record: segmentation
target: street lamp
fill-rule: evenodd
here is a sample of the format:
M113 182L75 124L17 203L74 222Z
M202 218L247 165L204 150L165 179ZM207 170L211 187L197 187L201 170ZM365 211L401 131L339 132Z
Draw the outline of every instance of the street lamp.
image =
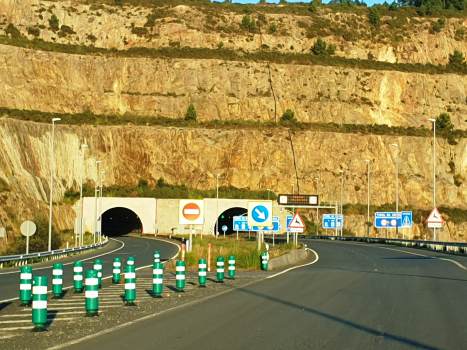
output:
M219 210L219 186L218 182L219 180L220 174L217 174L216 180L217 204L217 211L216 228L216 238L217 240L218 232L218 228Z
M103 182L106 180L102 179L102 178L105 173L105 171L102 171L101 174L100 193L100 204L99 215L100 219L99 232L99 242L102 243L102 206L103 188Z
M99 163L101 163L101 161L96 161L96 171L95 190L95 194L94 221L94 244L96 243L96 239L97 223L97 199L98 181L99 173L98 171Z
M370 218L369 220L370 214L370 160L365 160L366 163L367 161L368 167L368 173L367 177L368 182L367 191L367 237L369 237L370 225Z
M433 122L433 207L436 207L436 138L435 140L436 134L436 119L427 119L432 122ZM433 238L435 242L436 240L436 229L437 228L433 227Z
M80 217L79 232L80 237L79 241L79 245L82 246L84 242L83 243L84 237L83 239L84 229L84 218L83 197L83 179L84 159L84 152L87 147L88 149L88 144L82 144L81 149L83 165L81 169L80 193L81 213Z
M53 118L52 121L52 130L51 151L51 172L50 193L50 199L49 220L49 234L48 247L48 251L51 251L52 233L53 208L53 174L54 153L54 140L55 126L55 122L61 120L61 118Z
M398 164L399 152L397 152L396 155L396 238L398 238L399 227L398 226ZM391 144L391 146L393 146L399 149L399 145L397 144Z
M343 224L344 220L343 215L343 172L342 170L340 171L341 177L341 211L342 219L341 232L341 236L343 236ZM337 228L338 219L337 217L336 220L336 226Z
M317 177L314 179L316 180L317 188L318 204L317 210L316 221L316 235L318 235L319 216L319 178Z

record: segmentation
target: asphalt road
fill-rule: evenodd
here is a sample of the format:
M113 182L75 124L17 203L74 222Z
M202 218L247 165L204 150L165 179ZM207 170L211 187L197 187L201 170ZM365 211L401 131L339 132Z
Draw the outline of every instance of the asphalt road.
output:
M112 276L112 266L114 258L118 257L122 259L122 266L125 266L128 256L134 256L136 268L153 264L153 254L156 249L160 252L162 261L169 259L178 253L178 248L175 244L158 240L130 237L119 237L117 238L110 238L109 243L106 247L88 253L54 261L33 265L33 275L48 276L50 290L51 286L52 270L53 264L59 262L64 264L63 287L73 286L73 263L76 261L83 261L84 270L92 268L95 259L101 259L103 262L103 277ZM20 268L7 268L0 271L0 302L14 298L18 298L19 294L19 278Z
M272 349L463 349L467 347L467 287L467 257L450 255L400 247L352 243L309 240L307 244L319 254L319 260L316 264L296 269L289 272L219 296L136 323L109 333L84 339L69 349L95 348L100 349L132 349L135 345L140 349Z

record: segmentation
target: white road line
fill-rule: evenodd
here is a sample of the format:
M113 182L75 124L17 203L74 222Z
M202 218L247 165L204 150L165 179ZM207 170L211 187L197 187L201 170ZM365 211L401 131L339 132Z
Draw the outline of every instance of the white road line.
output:
M431 259L436 259L450 262L456 265L464 270L467 270L467 268L465 267L461 264L453 260L444 258L430 256L416 253L410 252L405 251L392 248L382 247L377 247L377 248L390 250L404 253L423 257L427 257Z
M47 315L65 315L78 314L82 314L86 312L87 311L71 311L69 312L58 312L60 313L52 312L48 312ZM28 314L11 314L7 315L4 315L0 316L1 318L16 317L29 317L32 315Z
M306 266L308 266L314 264L319 261L319 256L316 251L313 250L309 248L305 248L308 250L314 253L316 257L314 261L313 262L297 266L287 269L276 274L266 277L266 279L268 279L276 277L292 270Z
M29 320L10 320L8 321L0 321L0 324L5 324L22 323L26 323L24 322L33 323ZM74 318L59 318L55 317L53 318L47 318L48 321L65 321L74 320Z
M31 330L33 328L32 324L31 326L25 327L14 327L4 328L0 328L0 332L6 332L18 330ZM49 325L46 325L46 329L48 326Z

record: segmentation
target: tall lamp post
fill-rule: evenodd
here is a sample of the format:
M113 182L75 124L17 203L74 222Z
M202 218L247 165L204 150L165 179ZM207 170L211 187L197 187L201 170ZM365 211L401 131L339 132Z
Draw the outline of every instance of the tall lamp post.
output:
M340 171L341 177L341 201L340 206L341 208L340 212L342 216L341 234L342 237L343 235L343 225L344 221L343 212L343 191L344 193L343 186L343 172L342 170ZM337 217L336 220L336 226L337 228L338 219Z
M318 235L319 216L319 178L317 177L315 178L316 182L317 188L318 204L316 216L316 235Z
M99 231L99 242L102 243L102 206L103 188L103 182L105 181L102 177L104 176L105 172L104 170L102 173L101 171L101 175L100 192L100 201L99 216L100 220Z
M84 236L83 238L84 230L84 222L83 193L83 180L84 160L84 152L87 147L88 149L88 144L84 144L81 146L82 160L81 176L80 185L80 201L81 205L80 212L81 210L79 229L79 245L82 246L84 242Z
M432 122L433 122L433 207L436 207L436 137L436 119L427 119ZM436 229L437 228L433 227L433 238L435 242L436 240Z
M370 160L365 160L366 163L367 161L368 167L368 173L367 178L368 182L367 191L367 237L369 237L370 229L370 187Z
M49 232L48 247L48 251L51 251L52 235L52 231L53 209L53 183L54 161L54 140L55 126L55 122L61 120L61 118L53 118L52 121L52 130L51 151L51 171L50 192L50 199L49 220Z
M99 171L98 173L99 164L102 161L96 161L96 171L95 190L95 198L94 217L94 244L96 243L96 239L97 223L97 195L98 189Z
M219 180L220 174L217 174L216 179L216 183L217 201L217 209L216 226L216 233L215 231L216 238L217 240L218 232L218 228L219 210L219 186L218 182Z
M397 144L391 144L391 146L393 146L397 148L396 155L396 238L398 238L399 229L398 222L398 180L398 167L399 149L399 145Z

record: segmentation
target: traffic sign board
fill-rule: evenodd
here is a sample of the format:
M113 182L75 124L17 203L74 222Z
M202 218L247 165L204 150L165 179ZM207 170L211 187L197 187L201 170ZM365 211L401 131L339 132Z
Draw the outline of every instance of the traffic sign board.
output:
M428 223L428 227L431 228L442 228L442 224L440 223Z
M36 231L36 226L34 222L30 221L26 221L22 223L20 228L21 232L24 236L29 237L34 235Z
M225 224L224 226L223 224L222 229L224 232L227 231L228 228Z
M445 223L445 221L443 217L441 215L438 209L435 207L427 218L426 223L431 224L441 224ZM439 226L428 226L431 227L441 227Z
M273 226L272 213L272 201L248 201L248 225L251 226L266 227Z
M248 226L248 220L247 216L234 216L233 219L233 230L236 231L257 231L261 229L264 232L276 232L280 230L279 217L277 216L273 216L273 226L265 227L252 226L252 227Z
M375 212L375 228L397 228L395 227L404 228L411 228L413 224L412 213L411 211L403 211L398 213L394 212ZM397 220L395 219L397 214Z
M189 200L181 199L179 203L179 224L184 224L202 225L204 222L204 200Z
M322 228L326 229L335 229L336 227L336 214L323 214ZM337 218L337 227L338 229L342 228L343 219L343 215L338 213Z
M306 228L306 226L303 221L299 213L297 212L288 226L291 229L302 229L302 230Z
M314 195L290 194L280 194L278 198L278 201L279 205L296 206L316 206L319 204L319 200L318 195Z
M289 227L289 226L292 221L294 217L295 216L287 216L286 219L287 224L286 229L287 232L303 232L303 229L294 229Z

